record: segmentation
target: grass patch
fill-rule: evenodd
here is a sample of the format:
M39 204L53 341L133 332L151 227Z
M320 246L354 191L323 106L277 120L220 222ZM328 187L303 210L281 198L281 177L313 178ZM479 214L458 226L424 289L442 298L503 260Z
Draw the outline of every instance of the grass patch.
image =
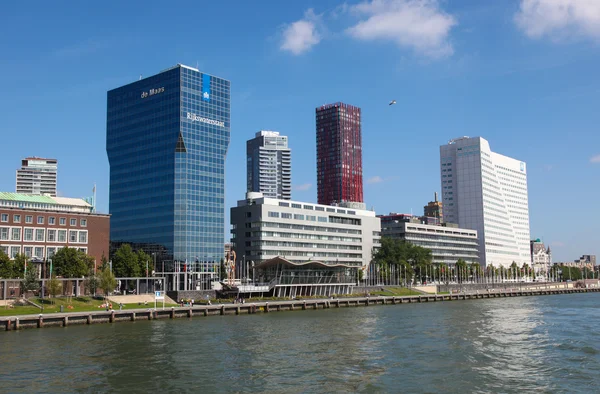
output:
M407 296L420 295L422 294L409 288L399 287L385 287L383 291L377 291L369 293L372 295L391 296Z
M106 307L101 307L105 302L102 298L84 297L61 297L59 298L30 298L34 303L43 306L43 311L36 307L31 305L0 308L0 316L11 316L18 315L37 314L41 313L48 314L56 313L60 312L61 305L64 313L79 312L106 311ZM145 305L136 303L123 304L123 310L133 309L154 308L154 302ZM115 311L119 311L119 304L113 302L112 306ZM171 304L165 303L165 307L178 306L175 304ZM162 301L156 305L162 308Z

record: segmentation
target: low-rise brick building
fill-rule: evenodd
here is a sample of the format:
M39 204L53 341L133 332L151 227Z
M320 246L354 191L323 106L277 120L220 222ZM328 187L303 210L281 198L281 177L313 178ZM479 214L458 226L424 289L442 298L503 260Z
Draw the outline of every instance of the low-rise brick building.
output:
M57 250L65 247L76 248L93 257L99 266L102 256L109 257L109 240L110 218L109 214L101 214L95 213L93 207L83 199L45 196L0 192L0 249L13 258L18 254L24 254L31 259L46 260L54 255Z

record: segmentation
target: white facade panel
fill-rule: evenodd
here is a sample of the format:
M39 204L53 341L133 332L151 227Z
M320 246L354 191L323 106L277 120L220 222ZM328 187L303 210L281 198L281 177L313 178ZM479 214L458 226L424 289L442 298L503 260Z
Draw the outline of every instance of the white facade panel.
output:
M232 238L232 247L236 252L238 260L252 261L256 263L279 256L291 261L301 263L310 260L359 266L368 266L371 261L374 247L379 246L380 219L371 211L352 209L336 206L328 206L309 203L261 197L238 201L238 206L231 209Z

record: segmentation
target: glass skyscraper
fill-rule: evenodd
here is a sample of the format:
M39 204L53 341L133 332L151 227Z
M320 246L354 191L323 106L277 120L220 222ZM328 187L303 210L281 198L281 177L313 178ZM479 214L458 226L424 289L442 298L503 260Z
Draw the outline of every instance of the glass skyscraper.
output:
M109 91L107 95L107 151L110 167L110 188L111 240L112 244L129 243L150 253L156 253L157 259L202 264L209 267L223 258L224 236L224 182L225 160L230 138L230 82L201 72L193 67L177 65L157 74Z

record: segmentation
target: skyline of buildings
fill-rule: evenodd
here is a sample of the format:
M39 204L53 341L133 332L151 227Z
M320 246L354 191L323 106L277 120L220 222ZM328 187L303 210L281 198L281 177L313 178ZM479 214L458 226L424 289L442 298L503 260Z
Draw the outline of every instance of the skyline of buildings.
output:
M462 228L477 230L479 238L480 260L484 266L492 265L508 267L514 261L521 265L531 261L530 245L529 214L526 163L491 151L488 141L480 137L462 137L450 140L446 145L440 146L440 177L445 221L458 224Z
M317 200L320 205L333 205L343 203L357 203L356 207L365 209L363 193L362 157L361 108L340 102L316 107L316 111L317 192Z
M37 157L28 157L21 160L21 168L16 170L16 186L15 191L16 193L36 195L48 195L53 197L57 197L57 160Z
M222 257L223 246L226 242L224 215L224 164L229 142L230 96L229 81L203 73L193 68L179 64L157 74L107 92L107 153L110 165L110 213L112 217L111 238L114 243L131 243L166 260L216 262ZM436 197L424 207L425 216L437 219L436 223L419 223L426 226L445 222L458 224L461 229L476 231L479 241L479 259L482 265L509 266L514 261L520 263L531 262L526 166L524 162L492 152L487 141L480 137L462 137L440 147L440 174L442 201ZM326 206L365 210L363 195L361 108L340 102L316 107L317 200L328 199ZM291 150L287 138L274 131L262 130L247 142L247 191L261 192L266 199L291 200ZM22 161L23 168L17 171L17 188L21 170L53 173L55 191L57 160L30 157ZM403 226L403 237L410 238L410 230L420 230ZM42 190L41 184L31 187L32 193Z
M230 140L230 81L201 72L195 68L178 64L159 73L111 90L107 92L107 139L106 146L110 169L109 211L111 215L111 240L114 244L131 243L156 256L158 261L203 262L216 265L223 256L225 216L224 187L225 160Z
M257 132L254 138L247 141L247 192L260 192L266 197L279 199L290 200L292 188L291 177L291 150L288 145L288 137L274 131L261 130Z

